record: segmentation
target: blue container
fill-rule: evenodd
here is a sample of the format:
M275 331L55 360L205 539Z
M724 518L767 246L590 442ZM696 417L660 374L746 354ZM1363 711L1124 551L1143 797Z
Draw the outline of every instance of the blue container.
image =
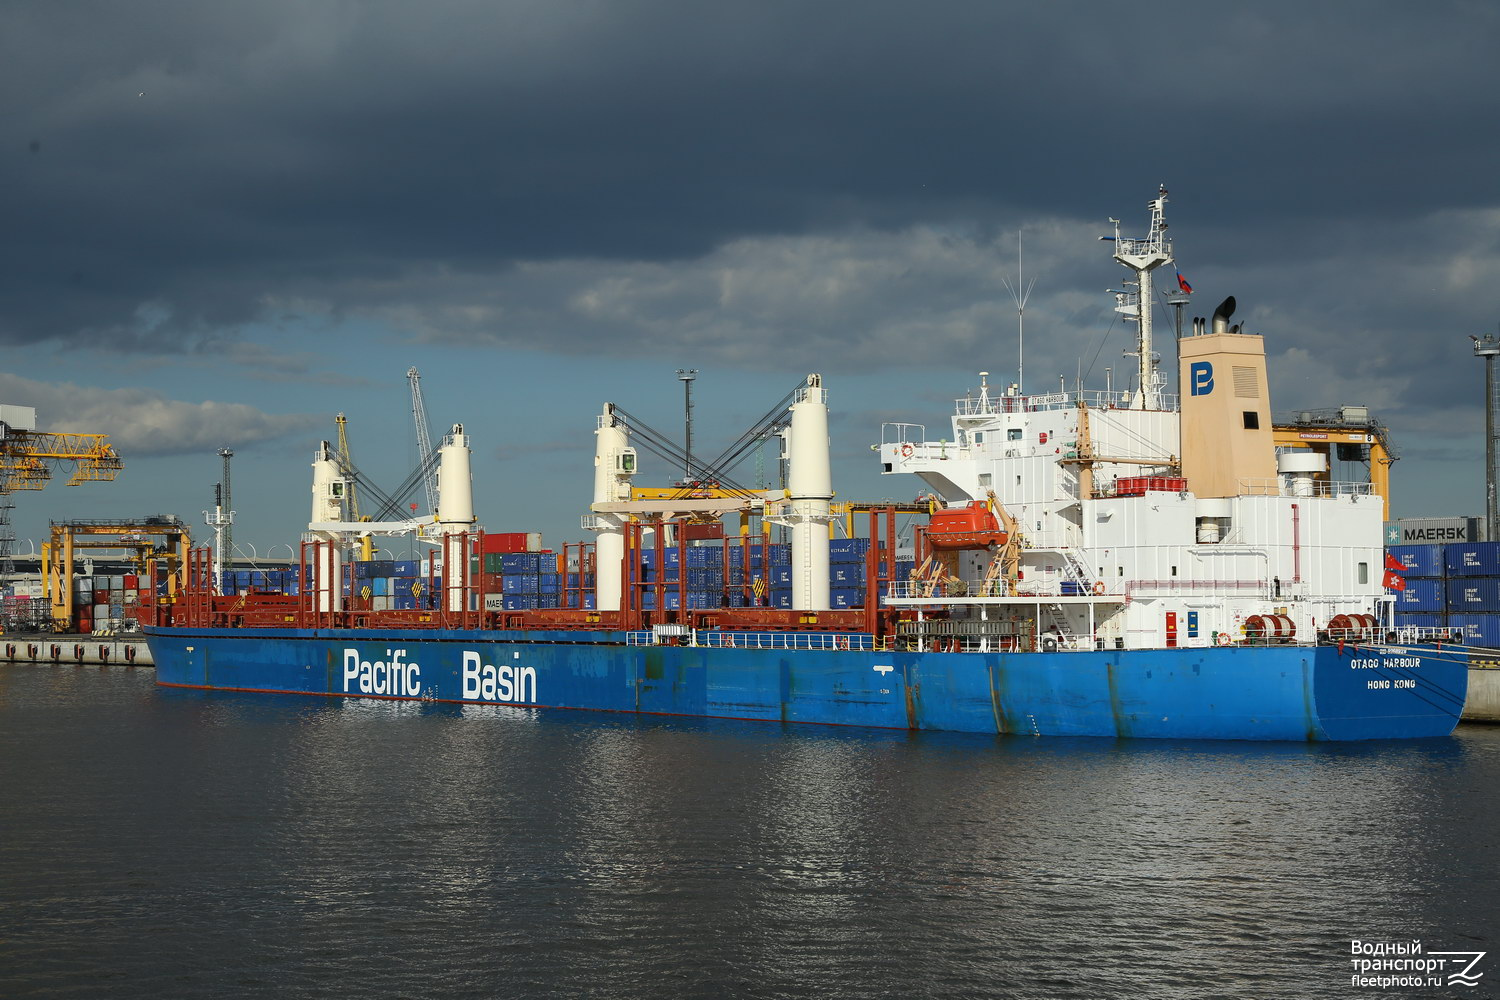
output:
M829 545L829 557L831 563L848 562L863 562L868 552L870 544L868 538L847 538L843 539L831 539Z
M1454 628L1462 628L1465 644L1492 647L1500 647L1500 614L1472 613L1474 614L1449 614L1448 625Z
M537 595L533 594L507 593L502 596L502 605L504 610L526 610L535 609L538 605Z
M1447 607L1450 612L1500 612L1500 578L1468 577L1456 577L1447 581Z
M528 552L519 552L517 553L502 553L500 559L501 573L506 576L514 574L534 574L538 572L539 564L539 554Z
M1398 613L1394 617L1394 623L1398 626L1433 627L1442 627L1447 624L1444 620L1445 616L1440 614L1422 613Z
M377 577L369 581L374 596L389 596L390 592L390 588L389 579L384 577Z
M1444 547L1444 557L1448 576L1500 576L1500 542L1450 543Z
M792 605L792 595L788 592L771 592L769 603L770 607L781 609L790 609Z
M832 588L830 592L830 604L833 609L846 609L862 607L864 595L863 591L855 588Z
M1440 577L1445 575L1445 561L1444 546L1439 544L1389 546L1386 553L1398 559L1405 568L1405 573L1415 577Z
M582 607L587 610L591 610L595 609L596 603L596 596L592 593L587 593L583 595Z
M1434 579L1413 578L1406 580L1406 590L1395 592L1395 610L1399 612L1441 612L1445 610L1446 598L1443 579Z
M790 546L785 543L780 543L771 545L767 556L769 564L772 566L790 565Z
M687 564L690 569L697 568L717 567L722 565L722 549L715 547L701 547L687 549Z
M865 563L851 563L839 564L830 564L830 582L834 585L858 586L864 584L865 574Z
M789 565L773 566L770 572L770 581L773 588L790 587L792 576L792 571Z
M413 577L418 575L419 571L419 564L417 560L393 561L393 571L391 575L401 577Z
M664 596L663 606L669 610L676 610L681 608L681 595L675 590L668 590ZM645 610L655 610L656 606L654 591L646 591L642 597L641 607Z
M409 594L404 596L400 594L397 594L392 596L392 606L394 610L414 610L416 607L416 598Z
M534 594L538 592L539 577L535 575L509 575L502 578L501 585L501 592L505 594Z

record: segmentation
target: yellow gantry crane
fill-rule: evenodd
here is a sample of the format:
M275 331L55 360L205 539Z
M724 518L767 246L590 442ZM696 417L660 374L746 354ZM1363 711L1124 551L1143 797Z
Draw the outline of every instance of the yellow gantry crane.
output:
M36 429L36 410L31 407L0 404L0 575L11 571L11 544L10 515L13 504L7 498L17 491L42 489L53 479L54 469L66 462L74 465L66 485L73 486L88 482L114 481L124 465L105 434L75 433L40 431Z

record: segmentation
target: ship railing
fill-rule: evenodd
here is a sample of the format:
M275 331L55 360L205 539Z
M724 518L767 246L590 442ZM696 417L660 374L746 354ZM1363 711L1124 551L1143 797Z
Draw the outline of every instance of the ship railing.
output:
M1259 495L1297 497L1322 497L1367 496L1375 495L1373 484L1366 482L1342 482L1305 479L1295 479L1289 475L1273 478L1243 478L1237 480L1239 495Z
M1133 392L1117 390L1110 391L1088 390L1079 392L1060 392L1032 395L985 395L961 397L955 400L955 414L959 416L972 416L1045 411L1076 408L1081 403L1092 409L1134 409L1135 396ZM1169 394L1158 394L1158 409L1172 411L1177 409L1179 397Z
M744 632L698 630L691 638L691 645L716 648L846 651L855 650L874 650L878 648L875 637L865 633ZM658 644L658 637L653 631L634 631L626 633L626 645L646 646Z

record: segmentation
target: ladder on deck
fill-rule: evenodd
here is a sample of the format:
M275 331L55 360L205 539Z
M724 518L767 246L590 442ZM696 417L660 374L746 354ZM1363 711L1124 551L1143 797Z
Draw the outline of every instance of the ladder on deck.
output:
M1060 645L1064 648L1073 649L1079 648L1077 635L1072 629L1065 612L1062 606L1057 604L1046 605L1051 625L1061 639Z

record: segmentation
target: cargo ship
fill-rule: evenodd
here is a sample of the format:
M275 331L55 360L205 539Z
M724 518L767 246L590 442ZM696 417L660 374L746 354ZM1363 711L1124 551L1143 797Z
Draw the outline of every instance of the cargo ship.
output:
M313 509L296 569L263 586L227 586L208 549L192 552L179 591L146 629L161 685L196 688L1005 734L1303 741L1438 737L1452 732L1466 699L1467 654L1442 627L1396 626L1384 582L1382 501L1367 484L1331 482L1323 456L1273 447L1263 338L1231 324L1233 298L1178 339L1181 400L1168 395L1152 340L1153 273L1173 262L1162 189L1152 200L1146 237L1105 236L1130 276L1114 307L1135 329L1136 378L1129 388L1028 393L1017 383L965 393L937 441L919 424L887 424L874 450L886 475L919 477L926 491L926 521L900 533L895 505L841 516L832 502L826 389L821 375L807 376L777 424L787 470L784 489L632 490L638 464L629 415L606 403L596 425L594 499L582 522L596 540L550 554L502 544L476 527L469 484L469 438L457 424L438 450L435 512L424 522L357 523L347 516L348 483L326 442L314 460ZM361 537L415 533L427 555L401 564L356 559ZM722 530L738 514L741 533Z

